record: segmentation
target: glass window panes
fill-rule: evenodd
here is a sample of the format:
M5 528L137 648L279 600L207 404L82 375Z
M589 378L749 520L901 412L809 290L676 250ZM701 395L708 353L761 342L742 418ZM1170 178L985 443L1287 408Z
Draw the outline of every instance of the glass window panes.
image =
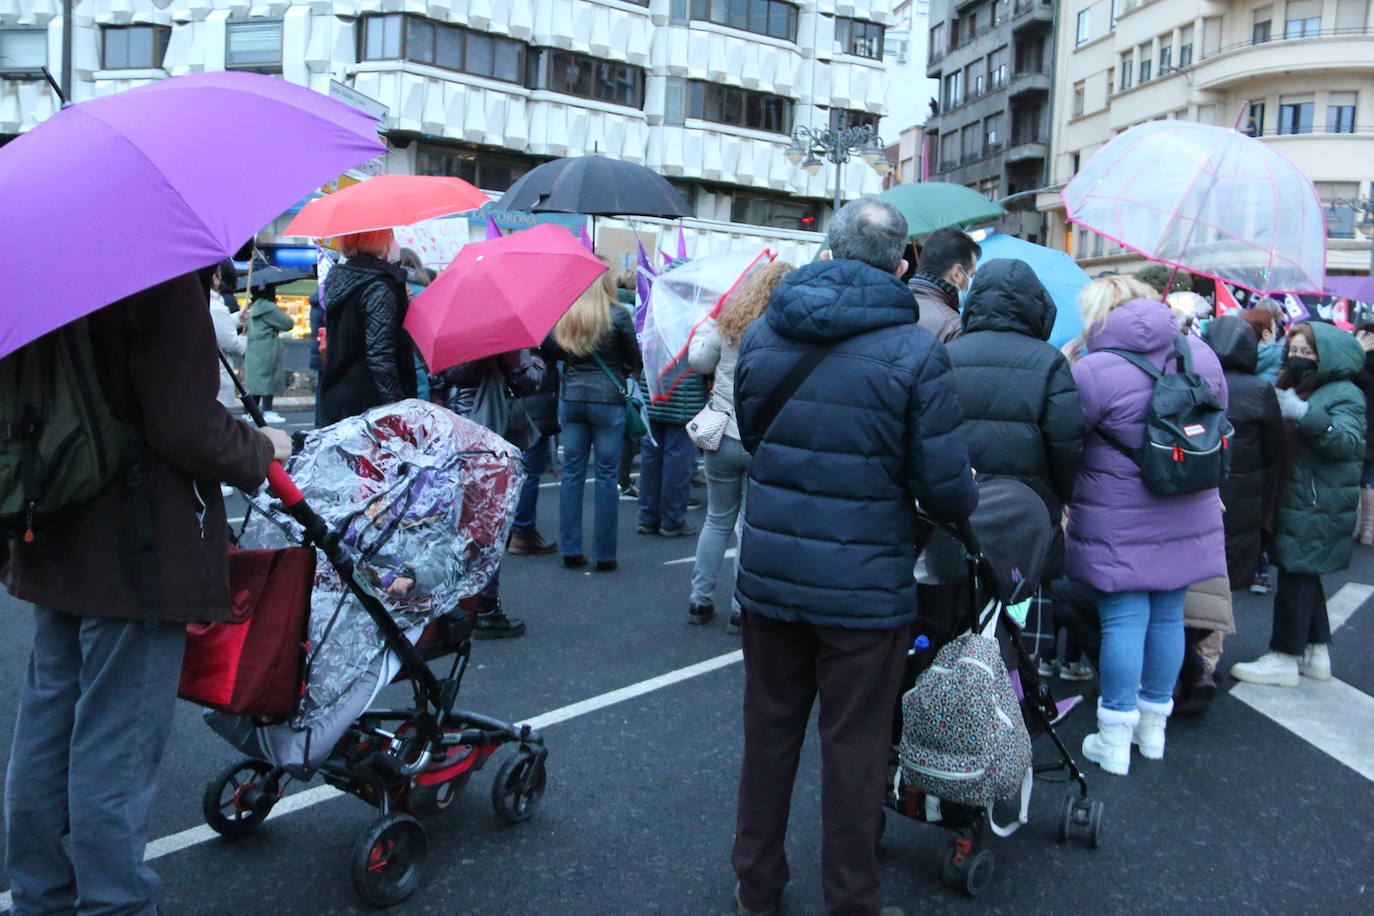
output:
M465 37L464 71L471 74L481 76L494 76L494 42L491 36L470 31Z
M112 27L102 27L102 62L105 69L140 69L161 68L171 28L160 26L146 26Z
M1089 40L1090 32L1090 9L1086 9L1078 12L1077 16L1076 31L1076 44L1081 45Z
M387 14L365 16L360 60L408 60L514 83L526 83L524 42L487 34L409 14ZM538 81L531 75L531 83Z
M279 67L281 62L281 35L282 25L280 21L250 21L227 22L226 65L230 67Z
M1314 101L1284 98L1280 100L1278 134L1306 134L1312 132Z
M12 70L38 71L47 65L47 29L21 28L17 29L0 28L0 71Z
M1251 101L1249 104L1249 110L1247 118L1247 127L1249 124L1249 120L1253 119L1254 123L1253 128L1254 131L1253 136L1262 136L1264 131L1266 107L1266 103L1262 101Z
M1335 19L1335 28L1337 32L1348 33L1354 33L1363 32L1367 21L1369 0L1338 0Z
M424 63L435 63L435 23L416 17L409 17L407 21L406 36L406 57L411 60Z
M863 20L836 16L835 23L837 48L843 53L874 59L881 59L883 51L883 42L884 28L876 23Z
M1007 83L1008 49L1006 45L990 53L988 60L988 70L990 78L990 88L994 90L1000 88Z
M784 0L691 0L691 18L791 41L796 41L797 7Z
M1120 87L1121 90L1129 89L1132 85L1133 56L1129 51L1121 55L1120 64L1120 74L1121 72Z
M692 81L689 117L776 133L790 133L793 107L792 100L774 95L698 81Z
M1326 131L1332 133L1355 133L1355 115L1357 99L1357 92L1330 92L1328 95Z
M449 69L460 71L464 69L464 56L465 34L462 30L445 27L439 27L435 35L433 61L435 65ZM514 76L510 78L517 81L519 76Z
M1002 114L995 114L984 119L984 147L990 152L995 152L1001 148L1002 139Z
M979 158L983 155L982 150L980 127L978 123L964 126L962 133L963 161L969 161Z
M366 18L365 39L362 59L397 59L401 58L403 16L374 16Z
M1358 184L1353 182L1315 182L1315 187L1324 207L1328 236L1332 238L1354 238L1356 217L1356 208L1353 201L1358 195Z
M792 199L740 192L734 192L731 202L731 222L797 230L814 228L816 211L815 204Z
M1271 39L1273 8L1272 4L1255 9L1252 15L1252 43L1262 43Z
M839 108L831 108L829 124L831 130L836 131L865 125L870 126L876 131L879 123L879 115L865 111Z

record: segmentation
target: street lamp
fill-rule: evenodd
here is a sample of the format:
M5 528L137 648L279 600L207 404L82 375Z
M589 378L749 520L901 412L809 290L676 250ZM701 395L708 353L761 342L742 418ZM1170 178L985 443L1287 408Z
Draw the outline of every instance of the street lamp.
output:
M872 167L880 177L891 169L891 165L884 157L884 145L873 126L865 124L855 127L832 130L798 126L794 131L791 142L784 150L784 155L792 165L799 165L810 177L819 174L827 160L836 166L833 205L836 212L841 208L843 165L856 155Z

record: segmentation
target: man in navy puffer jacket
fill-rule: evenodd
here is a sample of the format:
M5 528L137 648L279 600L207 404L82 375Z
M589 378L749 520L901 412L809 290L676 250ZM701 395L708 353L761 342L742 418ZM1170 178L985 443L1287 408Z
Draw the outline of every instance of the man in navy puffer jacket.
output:
M752 455L738 578L746 678L744 712L745 743L733 864L739 877L737 901L741 914L771 914L789 877L783 843L798 757L815 695L820 694L823 826L823 884L828 914L879 914L881 905L876 849L892 713L916 609L916 585L913 575L918 503L938 521L966 519L977 505L977 490L958 429L961 419L945 348L917 322L917 306L902 281L907 223L898 211L877 198L860 198L843 208L829 227L829 257L788 274L774 293L764 321L755 322L743 340L736 376L737 417L743 443ZM804 352L819 345L832 347L766 429L763 406Z

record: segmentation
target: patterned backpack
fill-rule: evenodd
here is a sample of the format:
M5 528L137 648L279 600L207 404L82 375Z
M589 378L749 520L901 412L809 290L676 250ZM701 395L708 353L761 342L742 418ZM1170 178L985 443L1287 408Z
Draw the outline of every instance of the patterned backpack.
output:
M1025 789L1031 765L1031 742L996 639L971 633L958 637L940 650L933 663L903 697L903 726L899 752L902 782L943 801L985 807Z

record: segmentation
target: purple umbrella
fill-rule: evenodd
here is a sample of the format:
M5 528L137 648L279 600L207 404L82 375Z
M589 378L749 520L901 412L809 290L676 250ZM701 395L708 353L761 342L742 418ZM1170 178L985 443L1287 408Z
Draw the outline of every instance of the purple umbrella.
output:
M372 117L305 87L260 74L216 71L167 79L65 108L0 150L0 240L7 254L7 266L0 273L0 357L56 328L137 291L232 255L247 239L314 188L383 150Z
M1374 303L1374 276L1342 276L1340 277L1327 277L1325 287L1327 294L1366 303Z

